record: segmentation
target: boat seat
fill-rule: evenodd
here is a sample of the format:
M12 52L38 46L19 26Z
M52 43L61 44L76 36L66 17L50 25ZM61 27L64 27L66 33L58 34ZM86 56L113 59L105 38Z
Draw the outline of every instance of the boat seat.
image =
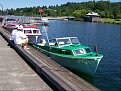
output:
M59 42L59 45L63 45L65 43L63 42Z
M54 43L49 43L50 46L54 46L56 44Z
M40 43L39 43L36 45L43 46L46 44Z
M40 42L41 43L45 44L46 42L46 40L45 39L41 39Z

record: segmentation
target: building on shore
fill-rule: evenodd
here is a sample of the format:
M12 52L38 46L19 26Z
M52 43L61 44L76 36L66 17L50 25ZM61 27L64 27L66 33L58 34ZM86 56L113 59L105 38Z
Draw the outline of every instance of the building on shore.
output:
M101 18L99 17L101 17L98 13L92 12L89 13L85 15L87 16L84 16L84 19L83 17L84 21L89 22L102 22Z

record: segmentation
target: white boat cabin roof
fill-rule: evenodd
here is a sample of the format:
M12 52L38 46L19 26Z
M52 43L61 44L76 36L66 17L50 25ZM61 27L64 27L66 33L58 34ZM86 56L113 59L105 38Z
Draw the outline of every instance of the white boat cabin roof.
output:
M39 29L35 28L24 28L22 29L24 33L28 36L30 35L33 36L37 36L41 35L41 33Z
M65 37L61 38L54 38L48 41L51 43L55 43L53 44L57 43L58 46L66 45L79 44L80 44L80 43L77 37Z

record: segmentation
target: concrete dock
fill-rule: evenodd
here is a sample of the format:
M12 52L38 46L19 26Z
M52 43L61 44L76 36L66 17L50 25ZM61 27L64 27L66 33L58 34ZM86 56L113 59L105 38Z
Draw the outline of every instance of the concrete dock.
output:
M40 90L44 91L45 89L45 91L49 90L49 91L52 89L35 73L28 65L16 52L13 48L9 48L11 47L7 45L9 45L4 38L0 35L0 91L7 90L13 91L14 90L25 90L29 91Z
M95 87L91 84L79 77L73 73L66 69L38 51L32 47L31 46L27 46L31 49L24 49L20 46L15 45L14 43L9 40L10 34L10 32L2 28L0 29L0 33L4 38L4 39L0 36L0 64L4 64L4 67L0 66L1 71L0 76L0 81L1 79L0 86L1 84L0 90L6 90L6 87L8 87L7 90L30 90L50 90L69 91L100 91L99 89ZM41 78L42 75L46 80L43 81ZM8 42L9 44L9 45L13 47L13 49L8 46ZM36 73L32 70L33 68L36 72ZM50 86L50 84L52 85L55 87ZM27 65L27 63L30 64L30 65ZM31 65L32 69L29 66ZM21 57L19 56L20 54L21 56ZM6 60L5 61L5 62L2 61ZM26 62L24 61L25 59L26 61ZM39 75L39 76L37 75L38 73ZM5 39L6 39L6 41L4 40ZM1 85L2 84L4 85Z

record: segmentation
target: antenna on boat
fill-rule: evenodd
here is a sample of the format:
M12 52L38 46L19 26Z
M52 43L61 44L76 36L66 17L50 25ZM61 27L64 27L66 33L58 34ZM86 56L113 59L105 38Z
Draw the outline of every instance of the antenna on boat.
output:
M43 29L45 33L47 40L49 46L50 46L49 43L49 39L47 31L47 26L43 26Z
M96 52L96 56L98 56L98 50L97 45L95 45L94 50Z

